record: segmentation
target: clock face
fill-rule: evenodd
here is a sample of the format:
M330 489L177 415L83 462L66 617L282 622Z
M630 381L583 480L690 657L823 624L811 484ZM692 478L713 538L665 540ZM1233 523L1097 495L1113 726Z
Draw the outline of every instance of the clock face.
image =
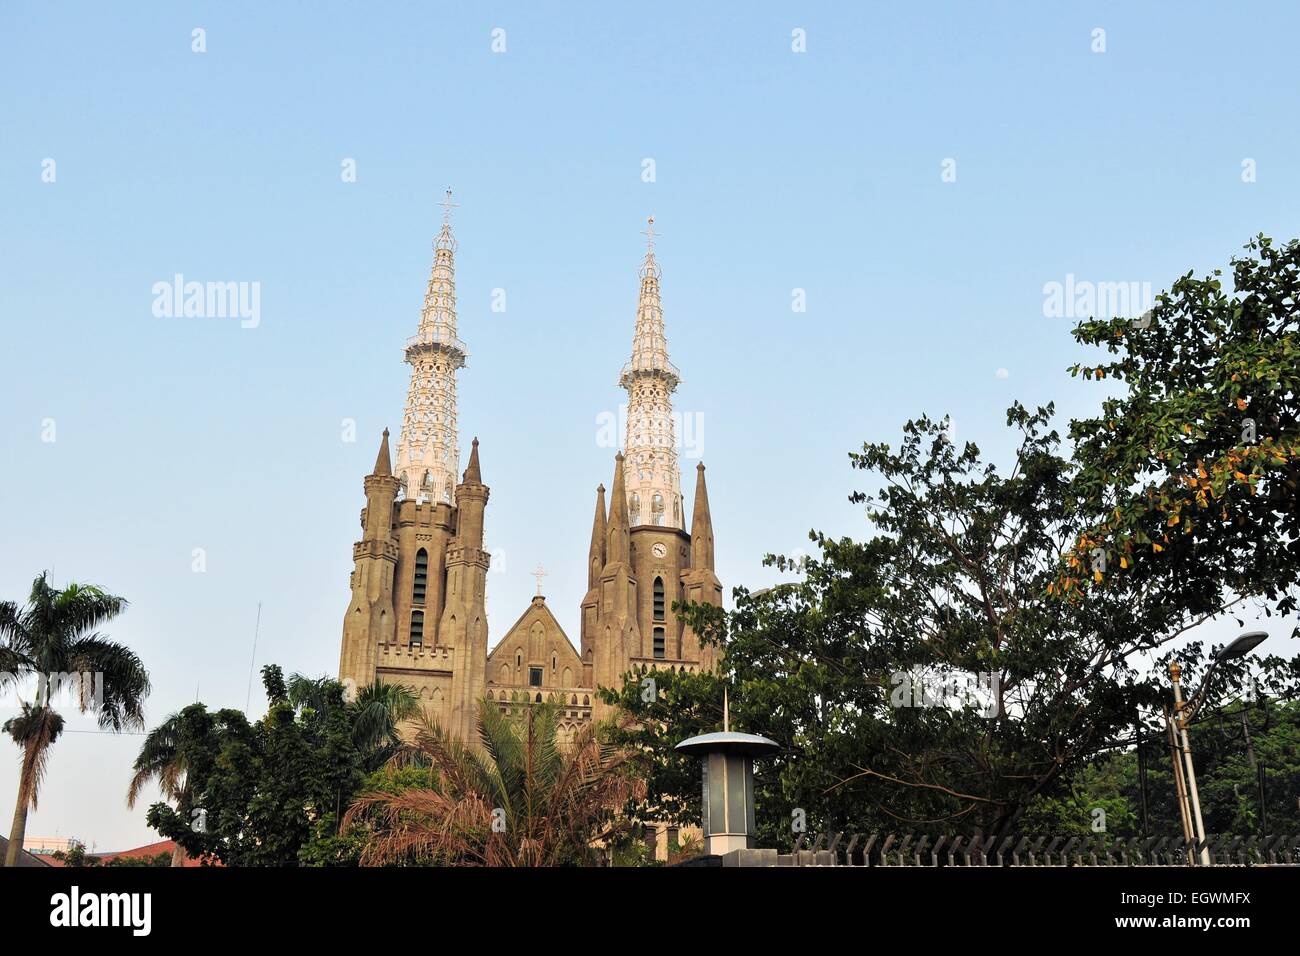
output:
M662 558L666 556L667 550L666 546L662 543L655 543L652 548L652 552L655 557Z

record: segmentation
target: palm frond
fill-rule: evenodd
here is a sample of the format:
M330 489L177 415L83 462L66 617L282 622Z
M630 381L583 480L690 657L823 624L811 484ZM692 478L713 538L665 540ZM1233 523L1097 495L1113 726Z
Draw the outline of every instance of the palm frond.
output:
M592 844L631 826L617 814L629 799L643 799L646 784L635 772L632 753L603 743L590 725L577 733L567 748L559 743L559 709L554 703L538 704L519 699L503 714L500 703L487 697L481 702L478 716L479 748L469 748L427 717L394 759L395 766L418 757L429 762L438 773L437 787L362 794L347 812L343 826L363 825L369 832L362 858L363 865L396 865L433 862L475 866L546 866L589 862Z
M139 657L127 647L93 634L78 638L68 645L65 656L66 671L94 675L98 690L102 674L102 692L100 701L89 700L88 692L82 692L81 711L95 710L101 727L118 732L124 729L135 729L144 727L143 704L151 688L148 673Z

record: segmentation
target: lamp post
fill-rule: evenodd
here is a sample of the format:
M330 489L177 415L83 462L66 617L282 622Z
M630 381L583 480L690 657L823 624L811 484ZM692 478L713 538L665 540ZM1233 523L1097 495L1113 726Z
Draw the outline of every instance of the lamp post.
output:
M752 848L756 828L753 786L753 758L772 754L780 749L778 744L762 736L731 731L724 687L724 731L692 737L676 745L677 752L702 757L702 819L706 853L720 856L733 851Z
M1211 865L1192 757L1188 732L1188 726L1205 699L1212 676L1220 664L1247 655L1268 637L1267 632L1261 630L1243 633L1217 653L1196 694L1185 705L1181 685L1181 666L1175 661L1170 663L1169 672L1174 692L1174 710L1171 720L1171 736L1180 752L1181 767L1175 766L1175 782L1181 776L1180 769L1185 771L1186 787L1178 787L1185 832L1200 846L1199 860L1202 865Z

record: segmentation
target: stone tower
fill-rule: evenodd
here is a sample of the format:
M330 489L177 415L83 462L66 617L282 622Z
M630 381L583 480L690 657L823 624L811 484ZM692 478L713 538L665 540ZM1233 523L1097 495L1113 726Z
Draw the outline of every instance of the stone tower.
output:
M691 671L713 667L713 655L673 610L674 601L687 600L721 605L721 585L713 572L713 532L702 463L698 466L692 532L685 532L671 395L681 379L668 357L651 218L649 222L647 251L640 272L640 289L631 356L618 379L629 395L625 453L617 455L608 517L603 512L603 486L599 489L588 557L589 590L582 604L582 646L584 662L590 660L594 686L622 687L621 675L640 666ZM603 703L596 708L596 718L608 715Z
M462 481L454 483L459 460L457 444L456 371L465 366L466 350L456 333L453 253L457 245L450 229L449 191L418 331L406 344L406 359L412 368L395 475L385 430L374 472L365 479L366 507L362 513L363 539L355 544L350 601L343 628L339 678L357 688L377 679L408 685L419 697L426 713L467 740L474 737L475 710L486 691L487 628L485 590L489 556L484 546L484 513L490 492L481 477L477 438Z

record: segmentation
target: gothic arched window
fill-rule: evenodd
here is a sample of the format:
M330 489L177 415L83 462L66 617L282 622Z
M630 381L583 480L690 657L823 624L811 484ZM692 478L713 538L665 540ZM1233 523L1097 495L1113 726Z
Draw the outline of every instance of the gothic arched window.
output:
M665 621L666 600L664 583L662 577L656 577L653 586L653 616L654 621Z
M422 645L424 617L424 611L413 611L411 615L409 637L409 643L412 645Z
M638 493L632 493L629 506L630 512L630 523L634 526L640 523L640 501Z
M651 506L652 518L652 524L657 525L662 525L664 516L664 501L662 495L656 493L653 497Z
M422 547L417 553L414 566L414 576L412 598L414 604L421 605L425 603L426 597L428 574L428 552Z

